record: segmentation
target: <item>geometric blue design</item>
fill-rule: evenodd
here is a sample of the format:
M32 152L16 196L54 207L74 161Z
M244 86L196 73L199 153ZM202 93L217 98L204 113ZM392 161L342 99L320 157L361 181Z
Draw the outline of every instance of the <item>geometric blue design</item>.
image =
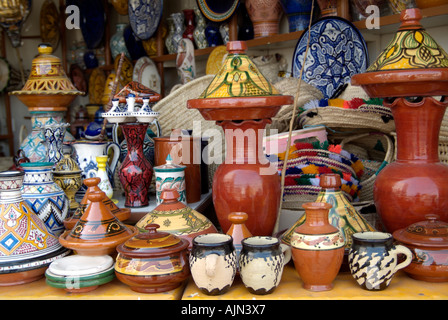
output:
M11 233L5 237L0 243L1 245L9 251L14 248L19 241L14 235L14 234Z

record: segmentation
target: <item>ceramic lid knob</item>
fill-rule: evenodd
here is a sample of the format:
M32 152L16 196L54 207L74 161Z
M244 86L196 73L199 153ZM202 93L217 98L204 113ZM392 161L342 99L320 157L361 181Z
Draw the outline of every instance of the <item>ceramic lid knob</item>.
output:
M227 51L231 54L245 53L247 50L247 45L245 41L229 41L226 46Z
M42 43L38 46L38 50L39 54L51 54L53 51L53 49L51 45L47 43Z
M320 187L321 187L325 189L336 189L341 187L341 177L337 174L322 174L320 177Z
M162 191L161 196L160 196L163 201L163 202L172 201L178 201L179 196L180 196L177 190L175 189L167 189Z
M402 10L400 17L401 24L399 28L399 30L404 29L410 29L413 27L417 28L415 29L419 29L422 27L420 23L421 18L422 20L422 15L420 9L413 8L413 9Z
M160 225L156 224L148 224L145 228L150 234L154 234L157 233L157 229L160 228Z
M248 214L244 212L233 212L228 215L228 219L231 223L236 224L242 224L246 222L248 218Z
M91 187L96 186L100 183L101 179L102 178L96 177L92 177L94 178L87 178L83 180L83 182L87 187Z
M88 200L90 200L92 202L99 202L103 200L106 196L106 194L102 191L96 191L88 194Z

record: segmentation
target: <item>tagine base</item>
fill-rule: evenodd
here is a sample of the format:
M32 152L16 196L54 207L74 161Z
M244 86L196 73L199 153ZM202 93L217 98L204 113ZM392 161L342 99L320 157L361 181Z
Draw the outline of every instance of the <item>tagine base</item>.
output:
M45 266L40 268L36 269L19 272L4 274L0 274L0 287L5 287L25 284L33 282L44 278L46 269L49 267Z
M66 292L71 293L75 293L77 294L90 292L96 290L99 286L100 285L97 285L93 286L87 287L76 289L64 289Z

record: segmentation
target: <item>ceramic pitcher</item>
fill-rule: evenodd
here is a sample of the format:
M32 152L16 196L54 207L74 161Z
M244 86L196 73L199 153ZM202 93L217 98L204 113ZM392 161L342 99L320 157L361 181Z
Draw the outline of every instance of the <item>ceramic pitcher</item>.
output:
M353 242L349 252L348 260L351 274L363 289L371 291L378 291L386 289L389 285L393 277L397 271L409 265L412 260L412 253L409 249L402 245L394 245L394 238L390 233L376 232L361 232L352 234ZM398 254L402 254L406 257L405 260L399 263L398 258Z
M276 288L280 282L282 275L284 265L290 261L291 257L291 248L285 244L281 244L277 238L266 236L254 236L242 240L242 248L239 259L239 272L244 285L251 293L263 295L272 293Z
M231 236L225 234L215 233L210 233L197 236L193 240L193 246L189 258L191 273L196 286L203 292L208 295L219 295L225 293L232 285L237 269L237 263L236 254Z
M98 173L98 164L96 160L96 156L108 155L111 148L113 151L113 155L111 160L107 167L108 176L110 181L113 182L113 178L117 163L119 158L120 152L120 148L117 143L111 142L89 141L77 141L72 144L74 148L76 153L75 158L79 166L82 171L82 179L96 177ZM85 186L83 186L82 190L86 190Z

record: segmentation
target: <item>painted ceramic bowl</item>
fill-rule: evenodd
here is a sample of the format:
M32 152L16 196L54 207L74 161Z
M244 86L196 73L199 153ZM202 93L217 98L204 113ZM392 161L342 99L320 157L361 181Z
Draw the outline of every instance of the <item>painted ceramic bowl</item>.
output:
M140 233L117 247L118 255L116 259L115 270L115 274L120 281L130 286L133 291L145 293L153 293L169 291L178 287L189 277L190 273L189 264L187 255L189 242L170 233L157 231L160 225L155 224L151 224L146 227L147 232Z
M410 276L415 279L430 282L448 282L448 223L441 221L437 215L426 215L426 220L410 225L409 227L397 230L393 233L393 237L412 251L413 257L411 264L403 270Z

